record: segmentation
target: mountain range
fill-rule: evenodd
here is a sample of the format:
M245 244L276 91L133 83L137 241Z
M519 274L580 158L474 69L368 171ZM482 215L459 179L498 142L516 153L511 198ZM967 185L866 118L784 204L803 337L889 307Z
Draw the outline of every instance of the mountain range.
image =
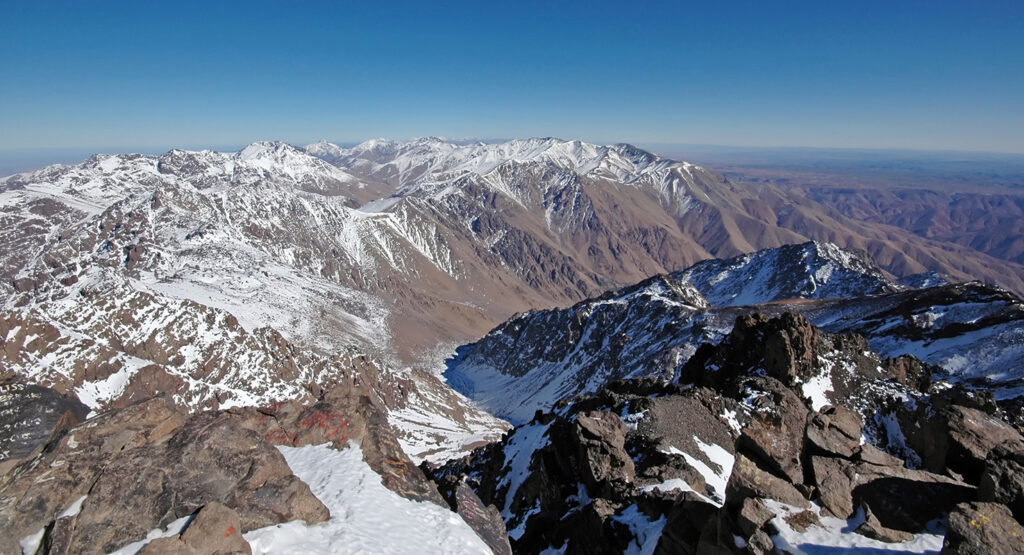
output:
M936 240L836 209L797 190L730 182L710 169L662 158L626 144L604 146L547 138L464 144L428 138L409 141L372 140L347 149L324 141L301 148L278 142L254 143L235 153L174 150L160 156L97 155L77 165L59 165L0 179L0 217L6 241L0 253L0 379L47 388L55 396L52 420L39 421L21 451L60 461L75 451L65 441L88 412L105 415L113 438L133 410L176 415L174 433L138 440L139 448L180 454L165 442L197 442L198 424L211 418L226 430L243 427L269 443L299 449L325 439L342 448L359 437L363 458L393 493L452 506L493 551L507 549L504 528L525 530L527 518L498 502L498 515L486 511L496 492L439 483L440 477L412 466L423 461L440 464L500 439L515 424L514 437L539 433L534 417L597 394L622 379L691 384L698 353L727 340L738 320L799 315L823 334L860 334L883 375L905 376L924 363L935 382L992 395L990 413L1020 427L1024 325L1024 267L951 240ZM70 492L28 520L7 520L25 533L37 523L52 530ZM846 388L820 367L806 379L825 392ZM13 457L5 487L28 475ZM188 503L165 508L181 519L200 509ZM805 398L812 412L841 399ZM197 497L231 506L231 498L209 492ZM166 527L169 513L134 527ZM340 431L355 421L366 422L364 435ZM64 418L67 403L85 403Z

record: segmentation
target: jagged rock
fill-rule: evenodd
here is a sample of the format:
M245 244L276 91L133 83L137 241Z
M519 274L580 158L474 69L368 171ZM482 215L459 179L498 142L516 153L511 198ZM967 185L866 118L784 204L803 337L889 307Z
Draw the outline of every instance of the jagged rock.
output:
M76 516L68 516L57 519L47 527L37 552L48 555L69 555L74 553L71 549L72 541L76 519Z
M918 391L924 392L928 390L931 384L933 374L938 367L924 362L911 355L900 355L900 356L886 359L883 363L885 370L899 382Z
M137 555L197 555L196 551L192 548L188 546L177 536L169 536L171 537L158 538L148 543L139 551Z
M979 501L996 502L1007 505L1019 522L1024 522L1024 446L1017 442L1009 442L996 446L989 455L986 461L986 466L979 481L978 492Z
M915 536L912 533L888 528L882 525L871 511L870 508L865 508L865 520L862 524L858 526L855 532L869 538L889 543L897 543L909 541Z
M761 499L755 498L748 498L743 501L742 506L737 514L735 519L737 526L742 533L744 537L749 537L759 530L769 521L774 517L772 511L766 507Z
M767 471L760 468L751 460L742 454L738 453L729 479L726 488L726 503L731 506L740 507L745 499L749 497L758 497L778 500L788 504L803 508L809 507L807 500L793 485Z
M765 530L757 530L746 540L747 544L746 549L751 555L765 555L776 552L774 543L770 535Z
M461 479L449 475L441 478L448 479L452 482L443 488L439 483L439 489L452 510L458 513L493 551L496 555L511 554L511 547L509 543L508 534L500 513L493 505L485 505L476 493Z
M923 471L892 467L881 467L859 463L856 467L856 479L853 494L854 505L867 505L884 527L915 533L925 528L926 523L942 516L958 503L975 499L977 494L976 488L970 485L948 477Z
M702 530L697 546L696 552L703 555L731 555L737 550L736 542L729 523L723 512L719 511L716 515L706 521Z
M996 503L971 502L959 504L949 515L947 532L941 554L972 555L1005 554L1017 554L1024 553L1024 528L1015 520L1007 507Z
M963 474L974 482L984 469L985 461L990 451L999 444L1009 442L1024 446L1024 437L1010 425L977 409L954 405L948 408L944 413L948 428L949 445L945 465Z
M932 403L939 406L924 405L912 412L899 414L900 422L910 446L920 455L924 467L931 472L940 473L951 471L975 484L984 469L987 455L997 445L1004 442L1024 442L1020 433L1009 424L976 408L959 405L945 405L945 399L934 397Z
M565 551L566 555L587 555L595 553L622 553L633 539L627 527L612 518L618 507L604 499L596 499L580 509L579 516L575 518L568 539L567 547Z
M775 379L754 379L757 389L768 392L772 403L756 413L748 426L744 428L736 444L737 448L757 460L768 469L784 477L792 483L799 484L803 482L803 470L801 461L808 411L798 396Z
M815 484L822 506L829 510L834 515L841 518L849 518L854 513L853 490L856 476L855 466L842 459L827 457L815 456L811 458L811 463Z
M14 382L0 385L0 477L22 461L30 459L39 453L45 445L57 437L60 433L84 420L90 410L75 397L60 394L51 389L36 385Z
M582 477L587 486L594 494L612 497L616 496L616 492L629 487L635 476L635 469L633 461L625 449L626 428L618 416L609 412L592 411L578 414L574 431L574 438L578 447L578 456Z
M240 426L234 417L222 412L203 412L186 419L167 399L157 398L98 416L73 428L47 449L35 463L19 468L16 478L0 489L0 528L5 536L22 538L47 525L78 498L87 495L75 520L69 552L111 551L141 538L150 530L187 515L212 502L221 502L239 513L242 532L298 518L314 524L329 517L327 509L289 469L282 455L255 433Z
M140 551L140 555L182 554L207 555L252 554L251 547L242 535L242 528L238 514L230 508L215 502L201 508L180 535L164 538L150 542Z
M823 408L821 412L815 413L808 419L806 430L806 441L813 451L839 457L852 458L860 449L860 442L862 425L859 415L842 406Z
M695 554L702 531L707 522L717 514L718 508L699 498L691 492L685 492L679 496L666 516L666 523L654 552L656 555Z
M248 543L242 536L242 526L239 515L233 510L217 502L213 502L200 509L195 518L180 535L182 541L200 553L215 555L234 553L251 553L251 549Z
M860 446L860 450L857 454L856 459L860 461L878 466L886 466L899 467L904 465L902 460L887 453L870 444L865 444Z

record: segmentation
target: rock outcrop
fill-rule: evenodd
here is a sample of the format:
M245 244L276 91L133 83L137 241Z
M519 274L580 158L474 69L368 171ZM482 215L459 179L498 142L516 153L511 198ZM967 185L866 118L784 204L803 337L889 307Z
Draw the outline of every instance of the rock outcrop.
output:
M427 471L434 479L473 486L480 498L501 508L514 552L537 553L552 547L568 553L617 552L632 544L659 553L768 553L796 538L835 517L848 524L829 534L852 534L881 546L914 541L933 533L932 522L950 518L950 546L1002 546L953 522L983 509L998 518L997 533L1012 533L1015 515L1020 510L1024 440L1010 423L1014 420L983 390L966 390L932 378L926 365L907 357L888 362L872 352L861 337L826 334L797 314L772 318L756 315L738 317L733 331L719 345L703 345L684 367L678 382L649 379L614 381L594 394L564 400L513 431L501 444L476 451L472 456Z

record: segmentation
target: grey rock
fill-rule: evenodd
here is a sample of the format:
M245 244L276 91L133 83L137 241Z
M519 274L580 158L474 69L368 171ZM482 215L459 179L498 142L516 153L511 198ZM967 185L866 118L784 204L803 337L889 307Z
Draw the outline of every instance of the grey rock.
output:
M947 533L941 553L951 555L1024 554L1024 527L1014 519L1008 508L1003 505L994 503L971 502L957 505L949 515Z

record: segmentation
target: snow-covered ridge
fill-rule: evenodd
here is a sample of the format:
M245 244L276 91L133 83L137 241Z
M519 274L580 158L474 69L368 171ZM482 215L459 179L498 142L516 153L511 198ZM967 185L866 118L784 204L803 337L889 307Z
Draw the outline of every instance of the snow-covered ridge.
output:
M696 167L691 164L667 160L627 144L603 146L575 140L569 141L553 138L518 139L501 143L477 143L462 145L431 137L402 142L379 139L368 141L351 148L343 148L323 141L306 146L307 152L343 167L350 167L365 173L392 180L398 185L407 185L416 181L445 181L464 174L487 175L506 165L525 164L545 164L582 175L610 178L626 183L635 181L646 175L665 174L672 168L680 168L691 173Z
M506 322L475 343L462 347L445 374L453 387L513 423L527 422L536 410L548 409L561 399L595 391L613 379L647 376L674 379L702 343L716 344L729 332L738 316L751 311L774 315L789 311L803 314L814 324L831 333L857 333L866 337L872 349L887 358L909 353L944 369L942 379L988 385L1001 400L1024 394L1024 377L1019 370L1024 362L1024 302L1003 290L977 283L942 286L923 290L908 290L882 275L870 260L832 245L809 243L762 251L730 260L701 263L691 269L584 301L569 308L526 313ZM828 382L808 383L805 392L819 404ZM663 294L663 288L692 292L692 297ZM708 304L699 293L720 301L722 306ZM695 284L684 281L689 275L702 278Z
M706 260L673 275L675 279L692 283L714 306L735 306L756 304L794 298L817 299L858 296L899 291L909 288L888 277L866 253L847 250L830 243L809 242L799 245L789 245L774 249L767 249L727 259Z

